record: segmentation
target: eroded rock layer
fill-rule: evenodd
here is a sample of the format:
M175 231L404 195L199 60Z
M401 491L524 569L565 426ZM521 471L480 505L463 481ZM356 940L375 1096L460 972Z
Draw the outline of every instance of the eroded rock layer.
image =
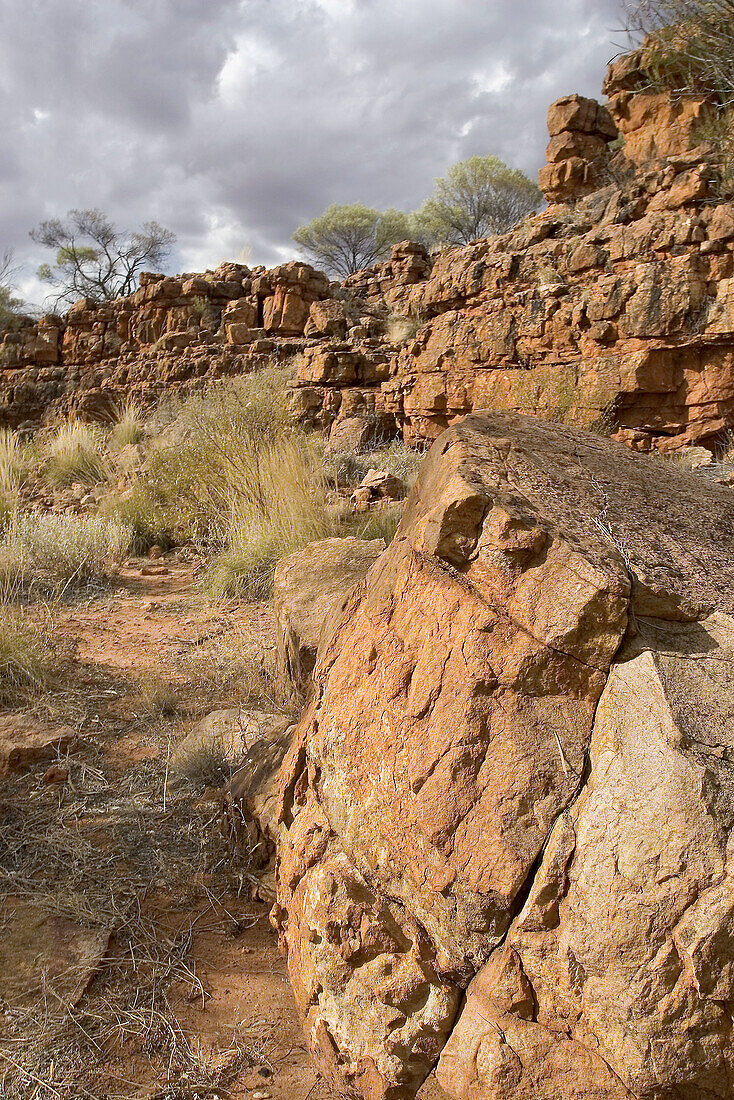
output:
M597 423L636 450L669 449L696 442L714 449L734 425L734 203L721 193L713 150L700 139L710 106L705 100L650 92L643 49L614 61L605 80L606 105L572 94L549 108L548 163L539 176L550 206L502 236L442 252L434 263L420 244L401 242L388 261L335 284L306 264L292 262L269 271L229 263L202 276L144 276L135 295L101 306L81 301L65 316L25 322L0 337L0 421L13 424L33 423L61 409L101 417L131 394L145 401L213 379L254 369L273 358L297 360L292 398L303 421L325 429L359 417L378 435L404 434L409 441L429 441L466 412L487 408L527 413L587 426Z
M432 446L394 541L352 594L330 637L322 638L314 674L314 690L281 775L277 921L309 1044L324 1073L340 1091L367 1099L412 1097L436 1061L442 1088L460 1100L570 1100L583 1097L729 1097L732 1065L731 917L734 895L729 838L734 810L734 660L734 508L730 492L591 434L523 417L479 414L450 429Z

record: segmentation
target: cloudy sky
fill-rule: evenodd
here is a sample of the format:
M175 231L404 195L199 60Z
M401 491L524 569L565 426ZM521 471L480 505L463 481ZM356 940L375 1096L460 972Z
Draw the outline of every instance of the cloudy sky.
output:
M178 234L171 270L203 270L229 258L271 264L294 256L291 232L333 202L361 201L378 207L415 208L451 164L469 155L491 153L533 175L544 161L546 107L555 97L574 91L598 97L605 66L620 46L621 0L81 0L0 0L0 254L9 246L23 266L17 285L33 301L43 296L32 274L48 256L28 239L29 228L72 207L99 207L125 228L153 218Z

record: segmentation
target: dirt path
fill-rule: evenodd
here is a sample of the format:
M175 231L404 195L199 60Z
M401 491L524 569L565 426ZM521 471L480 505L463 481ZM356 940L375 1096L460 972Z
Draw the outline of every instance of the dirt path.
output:
M197 598L190 566L155 562L155 575L142 575L142 561L124 569L113 592L51 612L56 633L76 645L76 656L50 710L37 721L70 725L80 739L70 754L58 754L55 764L65 782L44 782L48 760L0 780L0 1095L12 1100L56 1097L139 1100L241 1100L316 1100L330 1095L310 1064L268 914L246 865L237 865L217 828L218 807L202 783L171 774L171 749L201 715L230 702L218 672L223 655L254 638L260 646L271 644L272 623L267 608L252 605L211 612Z

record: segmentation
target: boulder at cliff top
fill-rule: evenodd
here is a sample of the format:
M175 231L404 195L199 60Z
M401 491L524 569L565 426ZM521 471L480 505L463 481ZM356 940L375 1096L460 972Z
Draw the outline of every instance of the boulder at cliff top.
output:
M734 599L734 500L729 491L597 436L524 417L476 414L442 435L425 461L394 541L350 598L319 647L313 692L281 774L277 923L287 952L290 977L315 1061L337 1089L366 1100L411 1098L440 1055L439 1081L457 1100L579 1100L583 1097L723 1097L732 1057L730 973L727 965L733 894L726 873L726 837L734 822L733 733L725 701L734 675L730 637ZM463 990L470 995L456 1023Z

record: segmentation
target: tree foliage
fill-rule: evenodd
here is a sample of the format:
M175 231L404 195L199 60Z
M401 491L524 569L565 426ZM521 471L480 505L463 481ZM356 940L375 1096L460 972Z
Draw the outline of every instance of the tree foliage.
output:
M534 183L519 170L510 168L495 156L474 156L454 165L444 178L436 179L434 193L414 215L418 238L430 243L451 244L464 244L476 239L505 232L522 218L538 209L543 201L542 194Z
M42 265L38 271L38 277L57 289L56 303L70 303L84 297L97 301L110 300L130 293L135 289L140 271L147 268L159 269L168 257L176 235L154 222L146 222L139 231L131 232L119 231L106 215L97 209L81 210L70 210L65 220L56 218L44 221L29 234L33 240L55 251L55 263Z
M681 94L705 94L711 96L725 112L734 106L734 0L626 0L627 29L633 38L645 39L649 57L648 65L653 79L657 79L661 85Z
M379 211L359 203L340 205L334 204L306 225L299 227L293 235L293 239L312 260L333 275L343 277L374 264L388 256L391 246L409 236L410 221L408 215L396 210Z
M17 272L14 262L13 252L6 250L0 257L0 326L6 327L18 314L23 304L22 299L15 297L13 293L13 279Z

